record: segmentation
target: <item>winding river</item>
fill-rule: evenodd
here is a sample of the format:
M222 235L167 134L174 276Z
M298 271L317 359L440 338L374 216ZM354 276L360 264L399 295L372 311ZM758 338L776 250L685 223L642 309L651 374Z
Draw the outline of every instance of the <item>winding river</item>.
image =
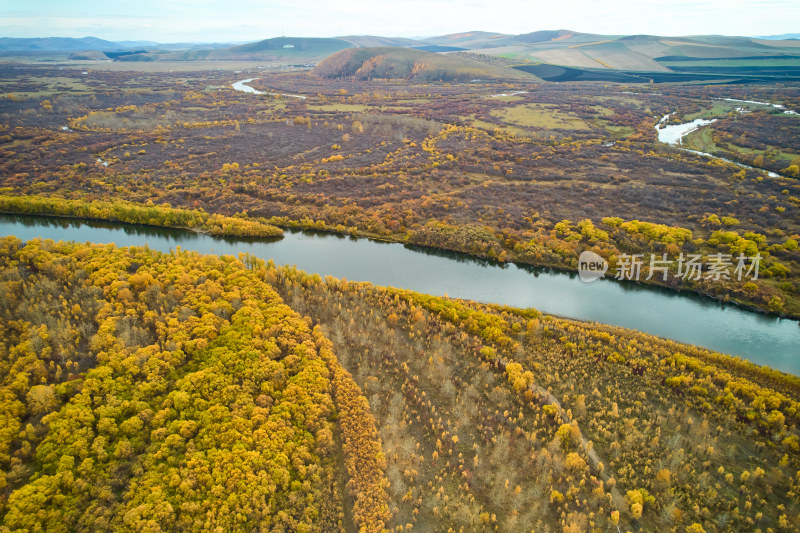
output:
M659 122L656 126L658 134L658 140L663 143L672 145L684 151L709 158L722 160L740 167L764 173L771 177L777 178L781 176L777 173L760 168L758 168L726 158L708 153L682 147L684 137L706 125L716 122L716 119L696 119L687 123L659 126L665 123L671 114L666 114Z
M42 217L0 215L0 236L15 235L25 240L39 237L56 240L72 240L81 242L114 243L119 246L142 245L165 252L178 247L203 253L230 254L249 253L277 264L293 264L306 271L428 293L521 307L533 307L552 314L622 326L740 356L754 362L800 375L800 327L796 321L776 319L689 293L680 293L655 287L604 279L586 284L573 273L485 261L460 254L333 235L307 232L287 232L284 239L273 241L222 239L180 230Z
M259 78L249 78L238 81L231 84L231 87L235 90L258 95L282 96L306 100L306 96L286 93L276 93L260 91L246 84Z
M793 115L798 115L798 113L793 110L788 110L784 105L765 102L750 100L745 100L730 98L723 98L722 100L731 102L735 102L749 104L753 104L767 106L775 108L784 112L782 113Z
M693 132L706 125L713 123L717 119L696 119L690 122L679 124L672 124L674 125L665 124L672 114L668 114L661 118L656 127L658 135L658 140L663 143L678 146L682 145L683 139L688 134Z
M663 143L672 145L682 150L709 158L722 160L733 164L743 168L765 173L770 177L777 178L782 177L778 174L761 168L757 168L743 163L708 153L682 147L684 137L697 130L716 121L718 119L696 119L690 122L680 124L666 125L671 113L662 117L655 126L657 132L658 140ZM799 115L794 110L788 110L784 105L750 100L744 100L728 98L722 98L717 100L719 100L772 107L781 110L784 114L795 115Z

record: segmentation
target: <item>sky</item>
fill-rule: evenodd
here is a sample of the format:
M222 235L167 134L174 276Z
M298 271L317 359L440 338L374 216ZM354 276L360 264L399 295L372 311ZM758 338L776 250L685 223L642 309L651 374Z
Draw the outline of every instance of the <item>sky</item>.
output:
M800 32L800 0L745 1L741 0L654 1L618 0L372 0L224 0L0 0L0 37L79 37L92 36L110 40L149 40L163 42L245 42L284 35L291 36L324 37L365 34L400 37L422 37L477 30L516 34L542 30L566 29L588 33L678 35L712 34L758 36Z

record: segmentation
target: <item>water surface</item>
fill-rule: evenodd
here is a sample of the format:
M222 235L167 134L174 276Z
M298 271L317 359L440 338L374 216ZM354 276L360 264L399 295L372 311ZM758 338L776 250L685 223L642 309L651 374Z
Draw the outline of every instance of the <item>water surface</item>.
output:
M502 265L461 254L319 233L287 232L283 239L273 242L215 238L186 231L124 224L92 222L53 218L0 215L0 236L16 235L25 241L36 237L84 242L113 243L119 246L142 245L165 252L178 247L203 253L238 255L244 251L279 264L297 265L302 270L341 278L409 289L429 294L450 296L519 307L534 307L544 312L630 328L728 353L800 375L800 326L796 321L776 319L689 293L679 293L655 287L604 279L588 284L580 281L577 274L510 264Z

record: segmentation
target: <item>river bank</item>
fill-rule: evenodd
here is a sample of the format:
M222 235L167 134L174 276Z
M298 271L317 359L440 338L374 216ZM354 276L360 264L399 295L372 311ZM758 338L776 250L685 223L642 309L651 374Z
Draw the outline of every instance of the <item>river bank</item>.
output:
M307 272L343 279L369 282L381 286L404 288L421 293L522 308L532 307L552 315L628 328L742 357L756 363L800 374L800 363L795 350L800 343L800 329L796 322L772 318L686 292L682 293L650 285L617 282L611 279L602 279L589 284L583 282L573 273L552 269L482 260L464 254L428 250L391 243L308 232L287 231L283 239L266 242L252 239L219 238L173 229L39 217L4 217L0 218L0 235L15 235L24 240L38 237L82 242L113 243L119 246L144 246L166 252L176 248L220 255L250 254L280 264L294 265Z
M420 248L425 253L455 253L497 265L514 265L520 268L546 269L571 275L577 274L577 267L551 261L532 261L517 254L512 250L506 250L505 259L461 247L412 242L410 233L381 235L358 230L345 233L318 222L309 222L271 219L268 224L247 218L231 217L157 206L140 206L123 202L86 202L50 197L10 197L0 196L0 213L15 215L28 215L79 220L91 220L113 223L118 222L188 231L223 238L275 239L283 237L284 230L318 232L334 236L366 239L373 242L394 243ZM725 304L735 305L747 310L778 318L799 319L800 314L788 311L779 313L769 308L765 302L760 305L730 294L720 295L701 285L688 286L674 282L666 284L655 277L650 280L613 280L624 285L658 287L664 290L697 295ZM613 279L612 274L608 274L607 279Z

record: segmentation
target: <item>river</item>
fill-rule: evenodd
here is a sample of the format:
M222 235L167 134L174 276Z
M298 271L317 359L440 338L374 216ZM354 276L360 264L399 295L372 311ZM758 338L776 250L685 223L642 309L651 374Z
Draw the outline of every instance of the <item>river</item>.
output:
M696 119L687 123L660 126L668 120L670 114L667 114L660 120L656 126L658 134L658 140L663 143L672 145L684 151L709 158L722 160L740 167L764 173L771 177L776 178L781 177L777 173L760 168L755 167L726 158L708 153L682 147L683 138L687 135L706 125L713 123L717 119Z
M662 288L603 279L588 284L580 281L577 274L487 261L460 254L333 235L304 232L287 232L283 239L272 242L215 238L188 231L111 223L103 223L52 218L0 215L0 236L16 235L25 241L36 237L84 242L114 243L119 246L142 245L165 252L178 247L203 253L232 254L247 252L266 260L273 259L276 264L296 265L307 272L409 289L429 294L450 296L519 307L533 307L548 313L625 327L743 357L757 363L800 375L800 327L796 321L773 318L690 293L679 293Z
M682 147L684 137L697 130L716 121L718 119L696 119L687 123L668 125L666 123L671 115L671 112L660 119L655 126L657 132L658 140L663 143L675 146L682 150L709 158L717 159L728 162L743 168L765 173L770 177L777 178L781 177L778 173L755 167L722 157L707 153ZM772 107L781 110L784 114L795 115L799 115L794 110L788 110L784 105L750 100L744 100L728 98L722 98L717 100L719 100Z
M305 100L307 96L285 93L276 93L260 91L246 84L256 80L259 78L250 78L238 81L231 84L231 87L235 90L258 95L282 96Z
M731 102L735 102L760 105L772 107L783 111L783 113L793 115L798 115L798 113L792 110L787 109L786 107L780 104L777 104L765 102L750 100L745 100L730 98L723 98L722 100Z
M683 138L690 133L695 131L704 126L713 123L717 119L696 119L687 123L669 125L665 123L672 114L667 114L659 121L656 127L659 141L663 143L678 146L682 145Z

